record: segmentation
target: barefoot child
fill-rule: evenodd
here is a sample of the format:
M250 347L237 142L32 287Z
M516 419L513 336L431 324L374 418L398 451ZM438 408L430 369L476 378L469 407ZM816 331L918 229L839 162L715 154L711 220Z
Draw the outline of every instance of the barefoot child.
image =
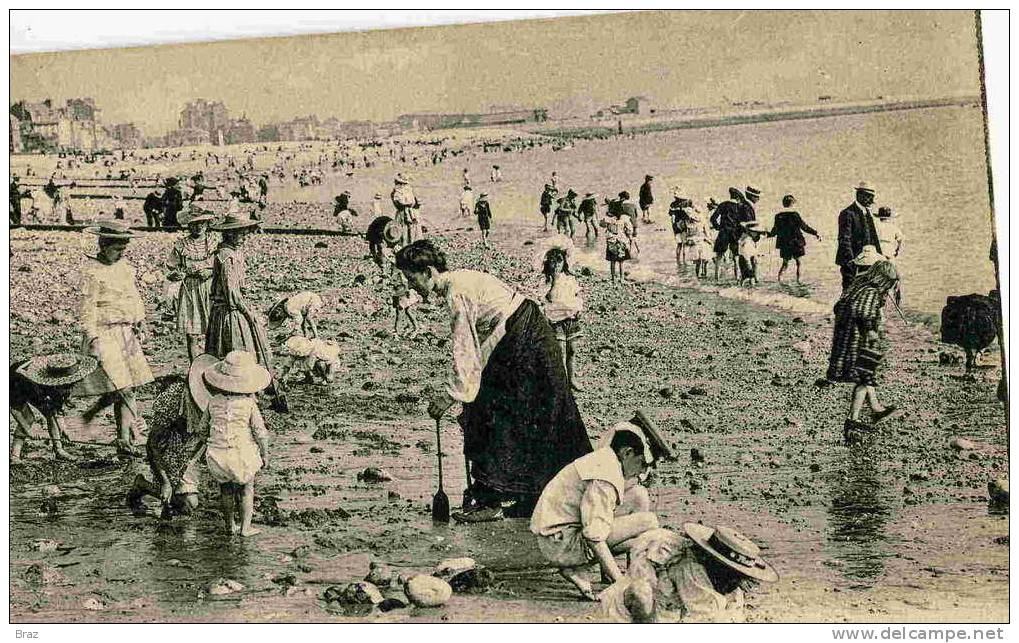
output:
M757 264L758 242L762 236L766 236L767 232L759 229L756 222L751 221L743 226L742 232L738 242L738 261L740 276L740 285L751 287L756 286L759 282L757 276Z
M625 552L636 537L659 526L657 516L638 503L630 503L627 493L627 480L637 478L656 461L644 430L631 423L623 423L617 427L608 445L575 460L560 471L545 487L536 505L529 528L538 538L538 547L545 558L558 568L561 576L572 583L586 600L598 600L590 582L583 577L584 568L595 562L599 564L604 575L614 582L624 578L614 558L615 553ZM625 500L640 510L622 515L618 510Z
M568 238L559 235L550 239L539 252L534 263L539 263L549 289L545 296L546 303L544 307L545 313L554 330L563 350L568 382L574 391L582 390L576 382L574 369L575 343L583 334L579 319L584 306L580 285L570 271L569 262L572 256L573 244Z
M98 364L94 358L70 354L55 354L35 357L27 360L19 360L11 365L9 373L10 411L16 422L10 453L10 461L15 462L20 461L25 440L30 438L30 430L35 422L35 411L41 414L48 428L55 459L72 460L73 456L64 450L62 440L63 432L61 423L70 395L70 387L83 379L95 370Z
M610 202L608 216L599 224L605 228L606 252L605 257L610 265L611 282L615 286L617 267L619 274L619 283L625 282L624 262L631 258L630 241L634 233L630 218L623 215L621 211L612 205L618 202Z
M210 473L220 486L221 508L228 532L250 537L261 531L251 526L254 503L254 477L263 466L269 466L267 429L253 395L266 388L271 382L270 372L256 362L253 352L233 351L204 371L202 378L211 395L200 424L207 438L206 462Z
M713 255L713 242L709 228L704 218L697 211L691 211L689 217L685 242L686 246L685 258L693 261L696 278L707 278L707 266Z

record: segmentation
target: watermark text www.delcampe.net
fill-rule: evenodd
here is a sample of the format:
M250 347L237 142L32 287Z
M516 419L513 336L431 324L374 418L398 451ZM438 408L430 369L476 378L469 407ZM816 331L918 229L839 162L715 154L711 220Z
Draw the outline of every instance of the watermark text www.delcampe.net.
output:
M881 629L871 628L840 628L832 630L833 640L880 640L884 641L893 640L907 641L922 640L945 641L960 641L1004 640L1003 628L917 628L901 626L895 626Z

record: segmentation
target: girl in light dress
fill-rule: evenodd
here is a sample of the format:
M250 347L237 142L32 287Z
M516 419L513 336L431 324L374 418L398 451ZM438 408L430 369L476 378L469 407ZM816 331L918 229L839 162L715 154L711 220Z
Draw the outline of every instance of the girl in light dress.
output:
M549 288L545 296L544 312L550 322L563 351L568 383L574 391L582 391L581 387L576 383L574 367L575 342L584 335L579 320L584 304L580 285L570 271L569 263L573 252L573 243L564 236L555 236L545 243L536 256L536 263L540 263L540 267Z
M708 225L703 216L696 211L688 212L688 219L684 242L686 246L684 259L690 260L694 263L695 277L700 278L707 278L707 267L709 262L713 257L713 239Z
M132 444L132 428L139 415L133 389L154 379L141 348L145 335L145 308L135 283L136 271L130 263L121 259L127 246L134 233L120 221L110 221L88 228L86 232L98 236L99 251L83 270L81 323L85 336L82 353L98 359L99 367L73 388L72 396L100 396L98 401L82 415L84 422L89 423L100 412L112 404L117 425L116 447L121 454L140 457L141 451Z
M174 296L177 330L185 336L188 357L191 362L202 352L199 347L206 335L210 310L210 291L214 256L216 244L207 233L208 224L216 218L213 214L192 205L187 214L181 217L188 228L188 234L180 238L174 243L167 264L169 282L177 282L179 286Z
M206 464L211 475L220 485L221 509L227 531L251 537L261 531L251 525L254 507L254 479L260 468L269 467L268 435L264 421L256 403L254 394L266 388L271 382L270 373L255 360L254 354L243 350L235 350L219 361L209 360L195 363L195 368L205 368L200 378L208 390L208 402L199 425L204 436L206 445Z

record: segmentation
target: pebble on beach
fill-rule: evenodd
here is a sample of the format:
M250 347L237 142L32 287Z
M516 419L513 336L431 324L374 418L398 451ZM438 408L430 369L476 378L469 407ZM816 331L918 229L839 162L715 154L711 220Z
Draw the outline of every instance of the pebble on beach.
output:
M405 587L405 591L408 597L415 606L422 607L438 607L444 605L452 595L452 588L449 583L439 578L422 574L415 576L408 581Z

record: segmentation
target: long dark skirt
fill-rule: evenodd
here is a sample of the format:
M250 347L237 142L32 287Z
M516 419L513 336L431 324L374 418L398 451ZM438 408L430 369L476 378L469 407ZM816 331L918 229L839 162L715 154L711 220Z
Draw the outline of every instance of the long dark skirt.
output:
M259 364L272 371L271 348L264 330L259 322L247 308L228 306L215 303L211 306L206 337L205 351L222 359L232 350L244 350L254 353Z
M505 499L532 499L538 496L548 481L570 462L592 451L591 443L568 384L562 354L553 329L536 304L526 299L507 321L505 335L494 350L482 374L480 390L474 402L465 405L459 421L464 430L465 454L472 465L473 497L498 495Z

